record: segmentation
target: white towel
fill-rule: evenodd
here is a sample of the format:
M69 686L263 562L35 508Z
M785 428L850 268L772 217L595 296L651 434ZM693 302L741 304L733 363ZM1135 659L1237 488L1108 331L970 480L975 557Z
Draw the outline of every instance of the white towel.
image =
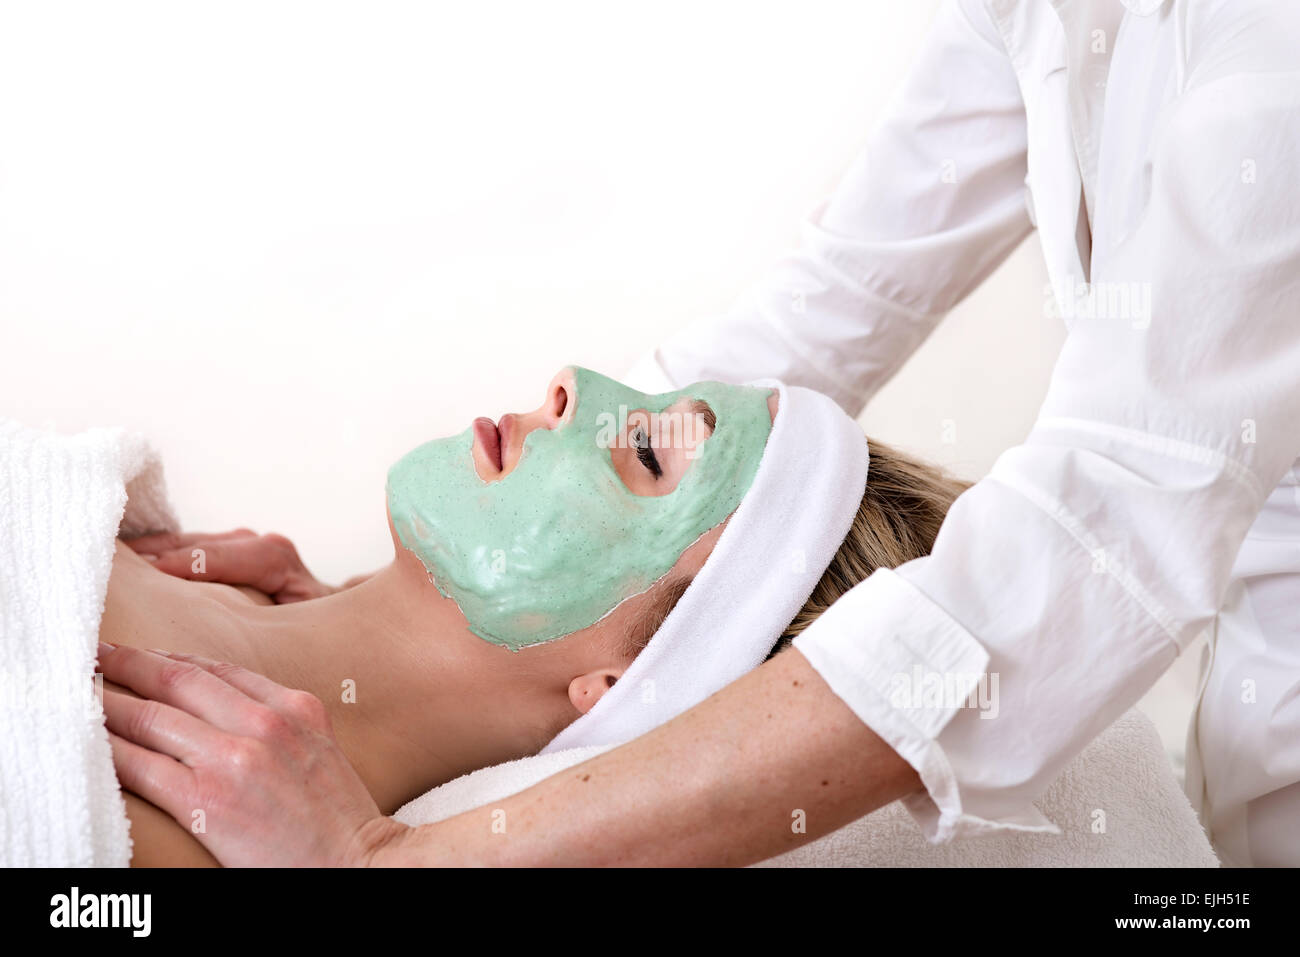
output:
M178 529L166 497L161 464L142 437L114 429L97 429L71 436L30 429L13 422L0 421L0 696L0 866L127 866L132 852L125 806L113 768L107 729L93 692L98 633L117 536Z
M653 637L619 680L588 712L580 716L548 743L542 753L629 741L682 713L761 664L806 601L842 543L859 508L867 482L869 462L868 442L860 426L830 399L820 393L769 379L749 384L776 390L780 398L777 413L752 485L729 520L707 561Z
M1219 862L1175 778L1154 726L1142 713L1132 709L1103 732L1069 765L1038 802L1039 809L1061 829L1062 834L1001 834L955 841L940 845L930 844L900 802L893 803L818 840L758 865L784 867L826 866L985 867L1217 867ZM538 755L475 771L432 790L402 807L394 817L411 826L442 820L473 808L487 807L558 772L595 757L612 746L595 746Z

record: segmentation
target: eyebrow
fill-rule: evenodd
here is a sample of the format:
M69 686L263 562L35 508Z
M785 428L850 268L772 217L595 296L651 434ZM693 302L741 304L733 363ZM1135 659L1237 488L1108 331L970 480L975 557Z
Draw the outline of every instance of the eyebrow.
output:
M693 400L689 408L691 412L702 416L710 434L716 429L716 414L706 401L698 400Z

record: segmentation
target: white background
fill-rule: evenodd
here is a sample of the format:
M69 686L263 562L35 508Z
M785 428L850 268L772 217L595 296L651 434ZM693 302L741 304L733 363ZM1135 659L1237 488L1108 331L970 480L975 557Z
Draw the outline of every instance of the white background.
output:
M553 371L572 361L616 376L670 330L724 307L796 240L799 221L833 186L898 84L936 6L936 1L687 3L92 2L0 6L0 414L68 430L115 423L145 432L163 452L174 502L189 529L247 526L289 534L320 577L336 581L390 560L383 491L386 467L419 441L463 430L474 416L535 408ZM863 415L867 432L978 478L1031 424L1064 333L1043 311L1045 272L1032 238L948 320ZM1172 751L1180 750L1191 670L1186 660L1153 709ZM957 441L941 440L949 419Z

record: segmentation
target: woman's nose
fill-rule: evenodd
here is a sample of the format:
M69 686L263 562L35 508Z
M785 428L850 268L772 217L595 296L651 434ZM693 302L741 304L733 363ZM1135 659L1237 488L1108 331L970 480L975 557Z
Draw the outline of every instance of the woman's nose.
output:
M572 418L576 402L575 384L572 368L564 368L548 384L541 407L524 414L504 416L499 427L503 433L509 433L508 442L515 449L515 443L522 443L528 434L539 428L554 430Z
M555 429L570 418L576 401L574 378L572 369L567 367L559 372L548 385L542 406L538 409L544 428Z

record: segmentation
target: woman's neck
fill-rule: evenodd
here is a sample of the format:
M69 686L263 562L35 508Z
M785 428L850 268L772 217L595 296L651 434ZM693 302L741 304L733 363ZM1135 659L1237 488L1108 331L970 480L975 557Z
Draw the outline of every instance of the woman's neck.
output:
M489 646L468 632L455 604L439 596L426 579L413 583L409 566L400 560L360 584L326 598L289 605L240 607L236 614L240 662L285 685L310 691L326 704L339 743L386 814L426 790L471 770L528 753L530 744L510 724L509 709L492 708L493 700L510 694L510 652ZM503 668L494 672L487 658L499 651Z

